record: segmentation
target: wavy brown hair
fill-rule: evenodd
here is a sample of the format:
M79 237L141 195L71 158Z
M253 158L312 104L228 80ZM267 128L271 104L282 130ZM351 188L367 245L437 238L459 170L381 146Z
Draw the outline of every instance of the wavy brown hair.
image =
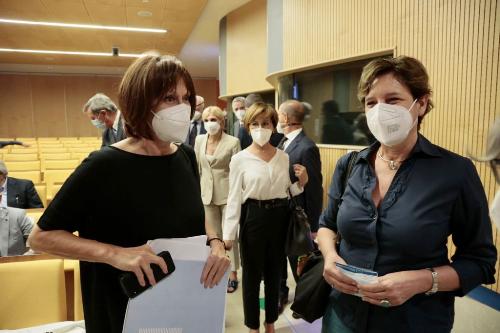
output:
M433 108L433 104L431 98L432 91L429 82L429 78L426 69L420 61L414 58L405 56L381 58L373 60L364 66L358 86L358 98L363 105L375 79L385 74L392 73L398 81L409 89L414 99L418 99L426 95L430 95L424 115L418 117L418 129L426 114Z
M191 109L191 117L196 106L196 94L192 78L179 59L173 56L167 55L146 54L137 59L127 70L120 84L118 96L119 100L119 104L125 124L125 130L128 136L136 138L154 139L154 134L151 123L153 115L151 110L155 109L160 102L169 92L175 91L178 80L183 80L188 92Z

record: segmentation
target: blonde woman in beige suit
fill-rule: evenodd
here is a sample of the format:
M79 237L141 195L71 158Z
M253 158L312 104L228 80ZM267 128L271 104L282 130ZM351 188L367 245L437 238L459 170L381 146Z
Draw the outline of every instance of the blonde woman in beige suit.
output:
M239 139L224 133L224 113L218 106L209 106L203 111L202 116L207 134L197 135L194 147L197 159L199 169L201 186L201 193L205 211L205 217L207 221L217 233L218 237L222 238L222 221L224 220L227 198L229 190L229 164L233 155L241 151ZM239 267L239 247L234 245L229 252L229 256L231 260L231 272L229 278L227 290L230 293L234 292L238 287L237 271Z

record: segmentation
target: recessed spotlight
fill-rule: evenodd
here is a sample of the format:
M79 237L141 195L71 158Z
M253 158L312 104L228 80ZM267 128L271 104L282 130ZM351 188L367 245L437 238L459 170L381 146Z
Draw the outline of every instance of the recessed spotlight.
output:
M152 12L144 10L137 12L137 15L141 17L150 17L152 16Z

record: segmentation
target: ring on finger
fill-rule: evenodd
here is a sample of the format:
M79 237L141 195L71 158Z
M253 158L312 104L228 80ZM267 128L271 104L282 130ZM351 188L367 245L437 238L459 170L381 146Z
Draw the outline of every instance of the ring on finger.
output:
M392 305L390 301L386 299L382 299L384 300L381 300L379 304L380 304L380 306L387 308L391 306Z

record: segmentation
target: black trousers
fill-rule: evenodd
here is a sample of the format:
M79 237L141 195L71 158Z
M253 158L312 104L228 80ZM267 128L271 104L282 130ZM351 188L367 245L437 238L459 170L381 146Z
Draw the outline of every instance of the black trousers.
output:
M283 297L288 297L289 291L287 284L288 273L286 257L284 258L282 276L280 284L280 298ZM290 264L292 272L295 282L297 282L298 278L297 272L298 260L299 256L288 256L288 260Z
M288 203L279 204L261 204L253 200L247 200L242 209L240 237L240 248L242 264L242 284L245 325L251 329L258 329L260 325L259 290L261 279L264 278L265 292L265 323L274 323L279 315L278 311L279 291L283 265L285 257L284 246L289 216Z

